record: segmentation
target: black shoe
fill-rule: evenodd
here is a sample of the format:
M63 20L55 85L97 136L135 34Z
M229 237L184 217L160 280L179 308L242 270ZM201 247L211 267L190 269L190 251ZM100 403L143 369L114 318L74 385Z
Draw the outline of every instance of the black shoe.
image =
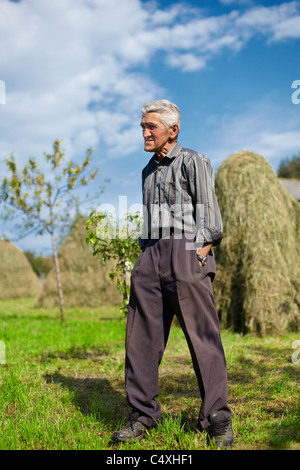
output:
M128 421L122 429L118 431L114 432L113 437L112 435L113 440L125 442L130 442L128 441L136 440L140 441L145 437L147 428L142 422L138 421L139 414L135 412L131 414Z
M214 442L219 447L228 447L232 446L233 442L233 435L232 428L231 419L224 416L223 412L219 411L211 413L209 418L211 425L207 428L208 438L210 442Z

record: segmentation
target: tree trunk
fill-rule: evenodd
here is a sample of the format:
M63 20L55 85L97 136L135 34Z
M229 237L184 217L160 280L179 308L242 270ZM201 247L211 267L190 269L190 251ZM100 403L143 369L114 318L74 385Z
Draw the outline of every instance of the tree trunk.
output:
M59 262L56 245L55 238L53 230L51 234L52 240L53 252L54 256L55 268L56 272L57 284L59 298L61 321L64 327L65 325L65 320L64 303L62 286L61 281L60 271Z
M127 275L126 271L125 266L122 266L123 287L123 303L125 315L127 315L128 311L128 300L129 298L127 290L127 284L126 275Z

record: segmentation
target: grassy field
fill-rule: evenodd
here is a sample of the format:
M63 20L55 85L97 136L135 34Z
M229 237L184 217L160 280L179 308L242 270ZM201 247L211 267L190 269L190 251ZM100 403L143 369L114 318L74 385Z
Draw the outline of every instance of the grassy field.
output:
M5 345L6 361L0 367L0 418L1 422L0 449L30 449L117 450L211 450L214 446L208 446L204 435L196 431L197 416L200 405L199 395L188 350L181 330L174 325L160 371L160 400L162 404L163 418L162 423L148 434L147 438L139 443L117 444L111 441L112 432L126 421L129 411L124 394L124 345L125 321L120 319L116 308L107 308L91 310L75 309L66 311L67 325L62 328L57 310L33 309L34 299L0 301L0 339ZM256 338L223 331L222 336L227 359L229 384L229 403L232 408L235 443L233 450L300 450L299 405L299 384L300 362L292 360L294 341L299 340L299 335L293 334L278 337Z

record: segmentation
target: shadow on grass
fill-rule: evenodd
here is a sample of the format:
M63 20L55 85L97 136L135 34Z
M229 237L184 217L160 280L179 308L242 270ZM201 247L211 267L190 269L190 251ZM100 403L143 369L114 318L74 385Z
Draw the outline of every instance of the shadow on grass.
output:
M300 375L300 366L292 363L291 358L293 350L286 347L245 345L242 352L229 367L228 376L229 387L233 386L230 399L232 406L239 403L240 411L243 404L245 416L249 416L249 408L253 407L263 414L264 425L268 437L266 441L270 449L283 450L298 445L299 450L300 434L300 408L297 402L298 386ZM257 427L261 426L258 421Z
M93 362L98 362L104 356L108 356L109 354L108 350L103 349L98 347L92 348L88 351L84 348L76 347L72 347L65 351L55 351L43 353L40 357L40 363L46 363L54 359L71 360L90 360Z
M128 414L128 406L124 394L114 388L106 378L78 378L66 376L59 373L45 375L46 382L52 384L59 384L63 387L70 390L73 394L73 400L75 405L83 415L92 416L96 419L109 427L117 425L125 418L126 409Z
M246 411L256 403L264 412L264 421L269 415L267 440L269 448L278 449L288 448L299 440L299 407L296 402L295 391L295 385L298 380L299 368L291 363L291 350L285 347L277 348L250 346L244 346L240 353L229 366L228 378L231 391L229 400L233 407L236 404L244 406ZM83 415L92 416L110 430L120 426L128 416L130 410L126 401L123 380L114 377L110 380L103 378L85 378L71 377L58 372L45 376L48 383L57 384L71 391L73 402ZM201 404L201 400L195 375L190 366L186 373L181 370L187 365L180 363L181 371L177 364L172 364L175 373L171 374L171 365L167 364L164 372L160 377L160 393L158 399L162 404L163 418L164 422L179 420L178 427L187 430L196 430L198 414ZM97 360L102 355L106 355L106 351L94 351L95 356L93 359L90 353L76 349L65 353L55 353L54 357L85 359L89 354L89 359ZM246 386L242 389L235 390L235 385Z
M253 384L253 377L260 377L264 378L276 370L279 377L283 377L285 381L289 379L298 381L300 377L300 368L291 363L292 349L285 347L272 349L271 347L249 345L243 347L243 351L239 356L235 358L234 363L228 365L228 373L229 383L248 383Z

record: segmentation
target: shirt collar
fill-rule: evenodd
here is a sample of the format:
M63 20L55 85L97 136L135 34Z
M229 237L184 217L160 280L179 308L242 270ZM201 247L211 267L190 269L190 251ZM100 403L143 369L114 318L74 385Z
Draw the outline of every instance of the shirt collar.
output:
M167 158L171 159L176 157L180 152L182 148L178 141L169 151L165 157L162 159ZM158 160L156 154L154 154L150 160L150 162L148 163L154 162L158 163Z

